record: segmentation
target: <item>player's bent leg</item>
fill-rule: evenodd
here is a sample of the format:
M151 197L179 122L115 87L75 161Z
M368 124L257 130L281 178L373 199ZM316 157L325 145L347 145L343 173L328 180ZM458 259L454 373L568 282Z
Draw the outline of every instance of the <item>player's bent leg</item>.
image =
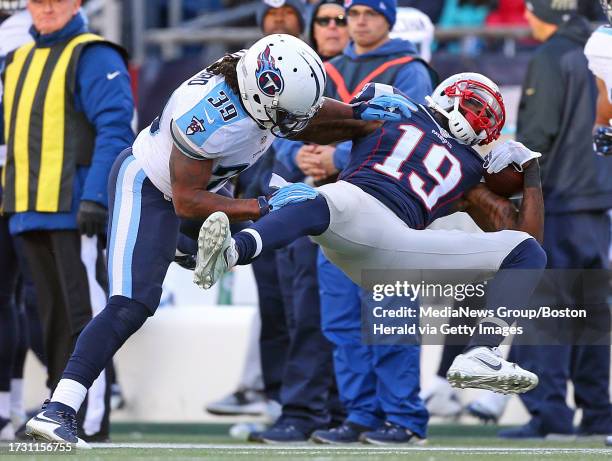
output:
M76 436L76 414L93 382L100 374L116 352L134 332L138 330L152 313L145 305L121 296L112 296L104 310L90 321L79 337L74 351L68 363L63 375L54 392L51 401L46 401L41 411L26 423L26 433L36 439L48 441L70 443L84 449L88 445Z
M281 248L300 237L310 235L318 235L324 232L329 224L329 208L325 198L319 196L314 199L286 206L276 211L271 212L248 228L237 233L231 238L229 220L223 212L216 212L210 215L202 226L198 240L198 251L194 276L194 282L202 288L207 289L214 285L221 275L235 265L243 265L250 264L264 250Z
M513 324L516 319L487 318L480 322L478 332L472 337L466 352L456 357L447 374L448 381L455 387L464 388L480 388L502 393L524 393L536 387L538 383L538 377L533 373L523 369L516 364L505 360L496 348L505 339L501 333L488 334L483 331L495 331L498 326L507 327ZM546 254L540 245L533 239L527 239L515 247L502 262L500 270L488 284L487 307L494 310L498 306L507 306L514 309L519 309L526 306L539 281L539 272L546 267Z

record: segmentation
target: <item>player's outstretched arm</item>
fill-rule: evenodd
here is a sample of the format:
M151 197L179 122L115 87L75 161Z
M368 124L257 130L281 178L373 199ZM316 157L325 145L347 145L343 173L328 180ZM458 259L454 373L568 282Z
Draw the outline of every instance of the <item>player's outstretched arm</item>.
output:
M174 208L177 215L182 218L197 219L204 219L217 210L225 213L231 221L242 221L258 219L261 215L258 199L232 199L205 190L211 178L212 160L196 160L188 157L179 151L177 147L173 145L170 161L170 169Z
M365 136L375 131L383 122L377 121L355 120L352 106L330 98L324 98L324 102L321 108L317 113L310 121L307 127L291 139L323 145L331 144L360 137Z
M520 209L516 208L511 201L492 192L483 183L476 186L466 193L462 205L462 209L467 212L484 231L496 231L509 229L523 231L528 233L541 243L543 239L544 223L544 205L540 182L539 166L537 160L533 160L528 164L524 166L524 176L523 197Z

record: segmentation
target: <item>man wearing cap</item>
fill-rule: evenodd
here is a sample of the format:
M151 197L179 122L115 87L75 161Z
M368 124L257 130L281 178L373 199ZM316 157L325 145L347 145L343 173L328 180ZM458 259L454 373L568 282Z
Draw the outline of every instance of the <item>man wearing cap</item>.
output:
M529 65L522 92L517 125L517 139L530 149L543 153L540 160L543 194L546 207L544 245L548 258L548 269L608 269L607 255L610 239L610 227L606 210L612 207L612 161L594 154L592 144L592 131L596 109L597 90L594 77L589 71L583 50L591 32L589 22L577 13L578 0L528 0L525 15L535 39L544 43L536 51ZM609 391L610 367L610 345L596 345L518 346L512 348L513 360L537 373L540 379L539 387L521 397L533 419L525 426L500 432L500 437L511 438L544 437L551 434L573 434L573 410L566 405L567 380L571 379L574 385L576 405L584 411L578 431L579 435L605 434L612 432L612 414ZM580 306L584 301L570 283L562 283L558 274L551 283L550 291L573 306ZM595 317L598 303L591 301L587 307L587 316ZM562 330L575 328L575 323L559 323ZM600 304L605 307L605 298L602 294Z

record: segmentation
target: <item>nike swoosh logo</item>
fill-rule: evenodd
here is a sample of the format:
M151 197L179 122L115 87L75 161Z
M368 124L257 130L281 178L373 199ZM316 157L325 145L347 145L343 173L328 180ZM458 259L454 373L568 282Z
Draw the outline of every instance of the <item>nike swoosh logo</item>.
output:
M108 80L112 80L121 74L120 73L119 71L118 71L114 71L116 72L109 73L108 72L106 76Z
M35 415L34 420L43 422L47 423L51 423L58 426L61 426L61 424L56 421L46 417L42 415L38 416L36 416Z
M502 365L501 363L497 364L498 365L492 364L484 360L479 357L473 357L478 360L486 366L495 371L499 371L501 369Z
M205 108L204 110L205 114L208 124L214 124L214 119L211 118L208 114Z

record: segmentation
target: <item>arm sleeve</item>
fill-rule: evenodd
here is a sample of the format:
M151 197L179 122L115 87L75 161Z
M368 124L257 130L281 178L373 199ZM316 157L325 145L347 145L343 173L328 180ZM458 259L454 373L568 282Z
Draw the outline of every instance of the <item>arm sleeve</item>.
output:
M276 159L292 172L300 172L295 160L298 152L304 144L300 142L280 138L275 140L274 145Z
M407 96L417 102L422 104L425 103L425 96L430 95L433 91L431 79L428 69L421 61L414 61L403 66L398 73L395 79L393 86L399 89Z
M352 141L345 141L337 145L334 154L334 164L337 169L341 172L347 166L350 160L350 155L352 147Z
M91 44L84 49L77 66L76 89L77 105L81 107L87 118L94 127L96 134L91 166L87 175L81 199L95 201L107 207L107 182L113 162L122 150L130 146L134 140L134 133L130 125L134 114L134 105L130 83L130 79L126 65L118 51L105 44Z
M553 58L544 54L539 54L534 57L529 65L520 101L517 122L517 140L533 151L541 152L543 156L542 161L550 149L558 133L562 111L562 99L564 92L563 76L559 63L554 62ZM556 78L549 78L552 74Z

